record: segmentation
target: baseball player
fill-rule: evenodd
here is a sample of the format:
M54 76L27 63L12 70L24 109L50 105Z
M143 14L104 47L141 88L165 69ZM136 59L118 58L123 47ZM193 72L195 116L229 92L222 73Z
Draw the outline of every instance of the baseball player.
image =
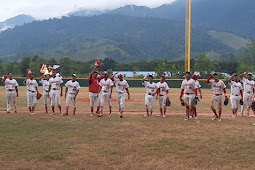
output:
M159 99L160 115L156 115L158 116L161 116L166 117L166 99L169 98L169 94L167 93L169 93L168 89L169 91L169 87L168 85L165 81L165 76L164 74L162 75L161 76L160 82L159 82L156 84L157 88L156 95L156 99L160 98Z
M66 89L65 91L66 107L66 113L63 115L68 115L69 106L71 101L73 102L73 115L75 115L76 110L77 96L79 92L80 88L80 84L76 81L76 74L73 74L72 77L72 79L68 81L65 85Z
M200 75L193 74L192 77L195 81L195 83L197 90L198 91L200 95L200 99L202 99L201 85L200 84L198 80L197 80L199 76ZM197 119L197 117L196 104L195 102L193 109L193 111L195 119ZM197 96L196 98L198 98Z
M97 109L96 113L99 114L100 107L100 103L99 90L100 90L99 83L101 79L102 79L100 74L96 71L97 67L95 65L95 67L90 74L88 79L89 85L89 95L91 111L91 115L89 116L94 116L93 110L94 108L94 103L97 102Z
M224 92L225 99L227 98L226 87L225 83L223 81L219 80L218 74L217 73L213 73L215 74L210 75L206 82L207 82L208 85L211 85L212 93L213 95L211 101L211 108L213 112L216 115L211 119L214 120L218 119L218 121L221 121L222 105L222 93ZM219 116L215 108L215 104L218 104L218 110ZM215 78L212 80L210 79Z
M63 81L60 77L56 77L56 70L53 70L52 72L52 76L49 80L49 95L51 99L52 113L49 115L51 115L55 114L55 102L57 102L58 107L60 111L61 116L62 114L60 99L60 95L61 97L63 93L62 94L63 88Z
M156 82L155 84L153 81L153 76L148 74L146 74L148 75L143 78L142 83L145 87L146 88L145 103L146 113L148 113L144 115L145 117L148 116L152 116L154 105L154 98L157 88ZM148 77L149 79L149 81L145 81ZM149 111L149 104L150 106L150 114Z
M16 80L15 79L14 80L11 72L10 74L9 72L8 77L7 76L3 78L2 82L5 86L6 90L7 109L7 114L9 114L11 109L11 105L13 101L14 107L14 113L18 113L17 112L16 97L18 97L18 84Z
M39 79L39 83L41 83L43 87L43 96L45 109L45 113L48 113L48 109L47 105L48 103L48 99L50 99L49 94L49 83L50 75L47 71L47 73L40 77ZM46 79L43 79L44 78Z
M181 88L180 101L183 101L182 97L183 97L184 94L184 102L186 107L186 116L185 120L189 120L189 118L193 116L194 106L194 100L196 95L197 97L197 87L195 81L196 80L191 79L191 75L190 72L186 72L185 77L186 77L185 80L182 81Z
M231 92L230 99L231 101L232 115L234 118L237 114L237 112L239 105L240 101L240 97L239 97L241 94L241 99L243 98L242 85L239 81L238 79L238 75L235 73L229 78L228 82L231 87ZM231 80L234 78L234 81Z
M27 89L27 105L30 112L30 114L37 114L34 112L37 102L38 84L36 80L35 81L34 76L35 75L32 74L28 75L26 79L25 79L23 83L26 85Z
M252 73L251 73L247 71L242 74L240 74L240 78L242 83L243 83L244 92L243 96L243 100L244 104L241 107L241 116L243 116L244 108L246 104L247 110L247 116L249 116L250 109L252 104L252 99L254 92L255 85L255 81L253 80L252 79ZM243 75L247 75L247 79L243 77L245 76Z
M125 105L126 93L128 94L128 98L130 101L129 87L128 83L127 81L123 79L123 75L121 74L118 75L118 79L115 79L114 76L119 73L115 73L111 78L111 80L115 83L116 87L116 89L117 95L116 93L118 103L118 107L120 114L120 118L124 117L123 116L124 106Z
M98 114L99 117L103 116L103 109L105 101L106 98L109 106L109 112L110 110L109 118L112 114L111 111L112 113L111 106L112 108L111 102L111 98L113 86L113 84L112 80L108 78L109 76L110 75L106 72L103 73L104 77L99 83L101 93L100 100L100 105L101 111L100 109L100 114Z

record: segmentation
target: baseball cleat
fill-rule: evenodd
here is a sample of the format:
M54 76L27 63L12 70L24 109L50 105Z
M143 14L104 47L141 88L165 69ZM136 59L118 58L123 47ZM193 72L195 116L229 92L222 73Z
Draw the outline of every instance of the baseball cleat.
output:
M113 114L109 114L109 117L113 116L111 115Z
M10 111L7 111L7 114L10 114Z
M195 121L196 120L199 118L195 117Z
M166 116L167 115L163 115L164 119Z
M64 113L66 114L62 114L62 116L68 116L68 113Z
M218 117L218 121L221 121L223 119L219 118Z
M32 115L35 113L31 112L29 113Z
M14 110L14 113L17 113L17 110Z
M212 119L213 120L215 120L219 117L214 116Z
M145 114L144 117L150 116L149 115L149 114Z
M120 115L120 118L123 118L123 115Z
M234 119L236 117L233 113L232 116Z
M189 118L187 117L183 120L189 120Z
M54 115L56 113L53 112L49 115Z
M93 114L89 115L92 117L95 115Z

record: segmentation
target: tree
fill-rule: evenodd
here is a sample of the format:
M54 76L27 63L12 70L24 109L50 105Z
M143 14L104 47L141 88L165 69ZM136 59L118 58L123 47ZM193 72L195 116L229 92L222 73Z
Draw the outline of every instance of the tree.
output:
M215 62L210 60L211 59L207 59L205 54L200 54L200 55L195 64L194 67L195 70L193 71L197 71L201 73L199 74L203 77L208 75L206 74L210 74L210 72L215 71L215 67L216 63Z
M167 66L166 62L168 61L164 60L162 61L161 61L158 63L156 68L155 69L156 74L157 72L158 77L159 77L167 71Z
M59 62L60 63L61 71L61 75L64 76L72 76L70 75L74 73L74 61L69 57L62 57Z
M29 69L30 57L24 57L20 63L20 67L21 75L26 76L27 74L27 69Z

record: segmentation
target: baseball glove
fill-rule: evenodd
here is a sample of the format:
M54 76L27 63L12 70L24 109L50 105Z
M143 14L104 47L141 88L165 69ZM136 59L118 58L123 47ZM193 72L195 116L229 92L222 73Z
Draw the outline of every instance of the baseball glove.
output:
M42 95L38 92L37 95L37 99L40 99Z
M225 103L223 104L227 106L229 101L229 99L227 98L225 98L224 102Z
M198 96L195 96L194 100L193 98L193 104L196 105L197 105L197 104L199 100Z
M185 106L185 104L183 100L181 100L181 105L184 106Z
M171 106L171 102L169 98L167 98L166 101L166 106Z
M244 104L243 99L240 99L240 105L243 105Z
M255 101L253 101L251 106L252 110L255 110Z

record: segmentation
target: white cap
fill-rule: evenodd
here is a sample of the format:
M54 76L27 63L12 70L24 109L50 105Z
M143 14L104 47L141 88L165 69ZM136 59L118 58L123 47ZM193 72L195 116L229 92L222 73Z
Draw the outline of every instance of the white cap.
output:
M50 74L47 69L44 74L45 75Z
M76 77L76 74L72 74L73 77Z

